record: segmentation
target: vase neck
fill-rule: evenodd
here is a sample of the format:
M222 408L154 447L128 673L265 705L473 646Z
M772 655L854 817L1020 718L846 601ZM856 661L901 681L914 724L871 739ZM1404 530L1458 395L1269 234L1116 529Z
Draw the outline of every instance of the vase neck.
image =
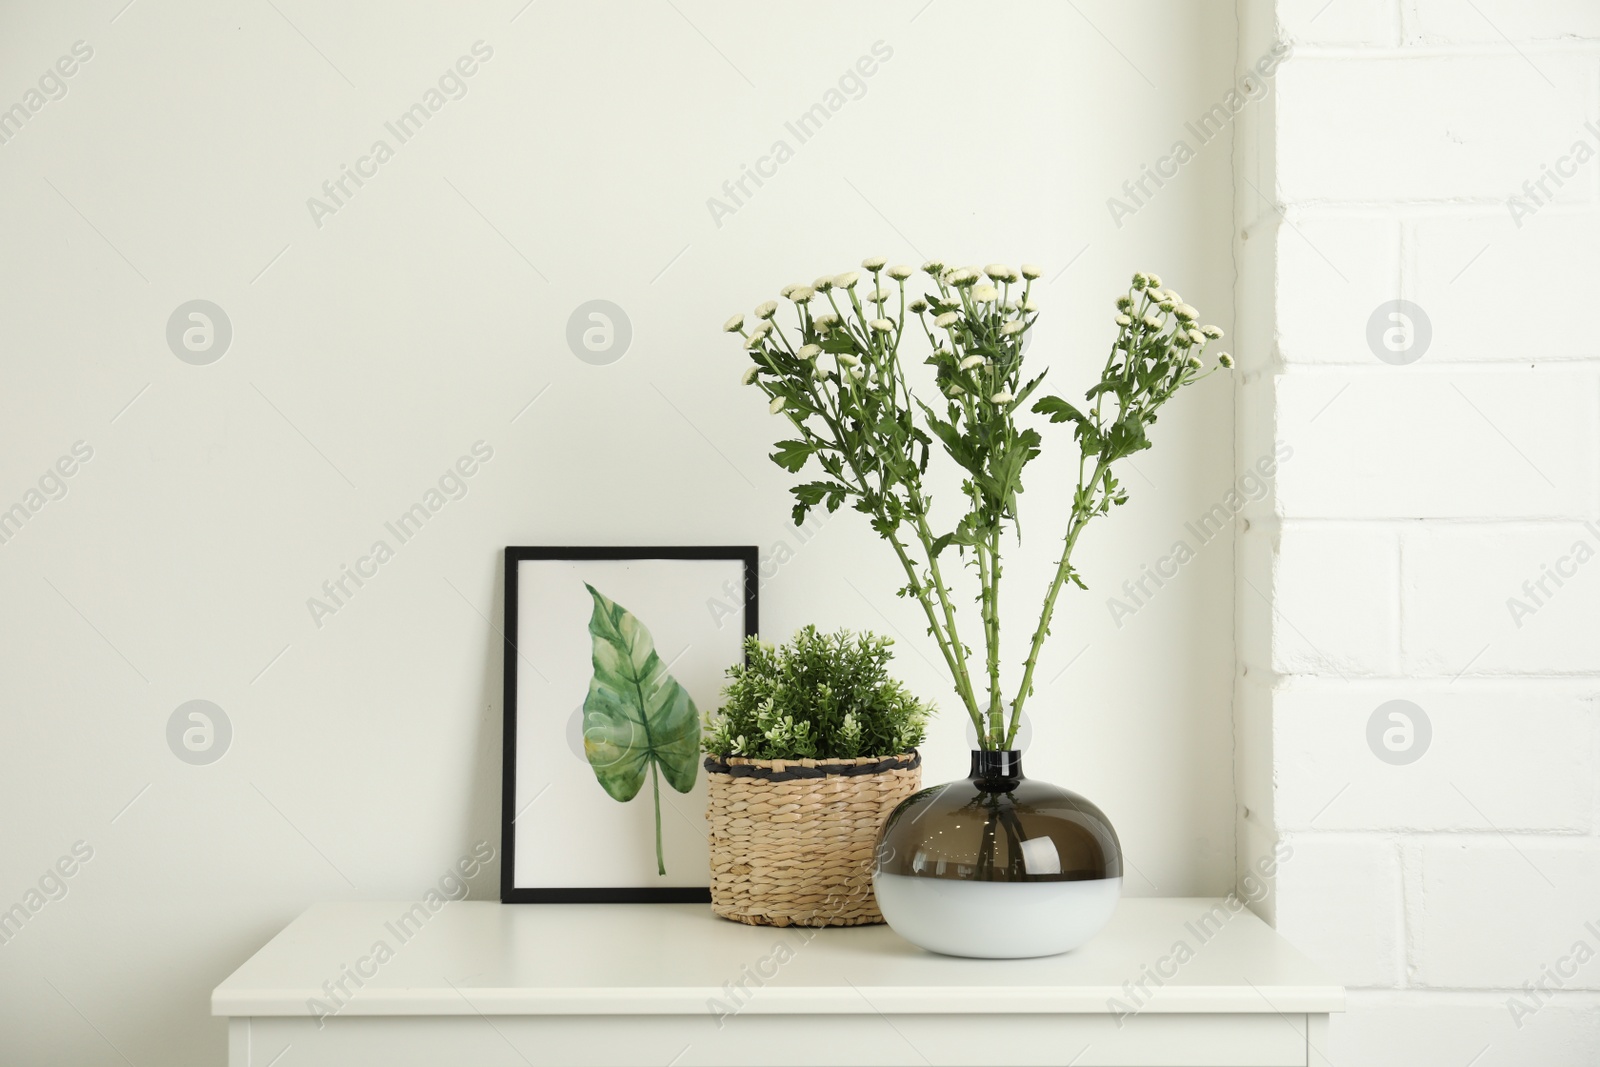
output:
M980 750L972 750L971 769L970 778L982 780L1019 779L1023 777L1020 750Z

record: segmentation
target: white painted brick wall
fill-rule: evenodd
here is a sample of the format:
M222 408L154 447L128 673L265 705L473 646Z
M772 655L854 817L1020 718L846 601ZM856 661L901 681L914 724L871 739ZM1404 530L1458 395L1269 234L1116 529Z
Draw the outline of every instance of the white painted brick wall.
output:
M1514 41L1592 40L1600 36L1600 5L1589 0L1413 0L1402 0L1406 39L1416 43L1461 44L1475 42L1496 45L1508 38Z
M1570 972L1559 987L1568 990L1600 990L1600 853L1589 839L1555 841L1517 834L1490 834L1429 841L1419 846L1423 906L1414 935L1416 984L1452 988L1519 989L1525 981L1538 981L1545 966ZM1589 962L1560 965L1581 941L1589 946Z
M1294 447L1293 462L1284 464L1277 480L1279 505L1286 516L1328 518L1557 518L1593 516L1600 505L1600 430L1594 418L1600 387L1594 364L1555 365L1534 361L1506 367L1458 368L1426 360L1402 368L1381 363L1369 355L1370 366L1348 370L1322 369L1283 375L1277 392L1280 440Z
M1594 753L1598 735L1591 687L1570 681L1423 683L1393 680L1349 683L1323 678L1279 688L1273 703L1278 781L1275 802L1278 825L1286 831L1537 832L1588 835L1595 827ZM1399 698L1420 706L1432 726L1432 741L1423 759L1398 767L1373 758L1366 741L1367 724L1381 705Z
M1400 981L1403 964L1403 895L1399 847L1391 840L1369 836L1317 835L1288 835L1285 839L1293 852L1280 865L1277 881L1277 928L1307 954L1351 987L1392 987Z
M1485 993L1388 993L1355 991L1349 994L1349 1011L1341 1021L1339 1063L1363 1067L1392 1064L1491 1067L1595 1067L1594 1050L1600 1046L1600 1011L1588 995L1562 996L1518 1028L1505 1007L1503 996Z
M1301 53L1283 65L1277 77L1279 195L1289 202L1417 202L1488 201L1498 204L1575 139L1592 113L1595 74L1592 56L1562 52L1540 54L1537 70L1507 46L1497 53L1405 55L1405 50L1371 50L1370 57ZM1559 199L1582 200L1586 190L1569 184Z
M1395 593L1399 572L1399 548L1394 530L1335 524L1286 524L1280 532L1273 581L1275 592L1272 665L1276 673L1338 677L1394 675L1398 670L1399 601Z
M1345 1067L1591 1067L1600 1062L1600 334L1590 312L1600 275L1600 3L1591 0L1240 0L1241 55L1257 55L1273 32L1296 42L1267 107L1241 125L1237 170L1241 459L1265 438L1294 448L1267 503L1237 542L1239 851L1292 846L1264 911L1285 935L1356 991L1333 1029L1332 1061ZM1432 333L1421 359L1399 367L1377 359L1366 336L1377 306L1398 298L1419 305ZM1368 723L1381 703L1411 700L1432 727L1427 750L1412 764L1385 762L1369 746ZM1579 943L1595 958L1578 966Z
M1420 523L1402 532L1404 640L1407 672L1413 676L1504 673L1557 674L1600 672L1600 520L1586 523L1433 525Z

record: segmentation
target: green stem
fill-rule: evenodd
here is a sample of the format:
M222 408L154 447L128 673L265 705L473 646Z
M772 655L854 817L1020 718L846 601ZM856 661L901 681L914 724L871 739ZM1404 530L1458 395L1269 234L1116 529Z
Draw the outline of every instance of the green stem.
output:
M1057 598L1070 571L1070 556L1077 540L1088 520L1096 512L1088 498L1082 497L1086 487L1081 475L1083 463L1080 459L1080 490L1074 501L1074 509L1057 569L1044 601L1038 626L1032 640L1021 683L1013 705L1006 741L1008 747L1015 740L1024 703L1031 692L1033 676L1040 651L1047 636ZM1108 460L1101 458L1086 486L1091 493L1101 486L1108 469Z
M998 745L1004 725L1000 675L1000 583L1002 567L998 541L999 534L998 525L990 535L988 577L989 631L986 637L990 683L990 718L991 740ZM1009 748L1010 737L1008 733L1004 747Z
M659 781L659 773L656 763L652 759L651 766L655 813L656 854L658 863L658 874L663 876L666 874L664 862L661 820Z

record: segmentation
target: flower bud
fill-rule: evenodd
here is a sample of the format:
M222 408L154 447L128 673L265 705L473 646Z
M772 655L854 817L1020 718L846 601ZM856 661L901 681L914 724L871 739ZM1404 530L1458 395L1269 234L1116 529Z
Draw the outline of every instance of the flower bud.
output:
M867 270L875 272L881 270L887 262L886 257L876 256L878 257L868 257L862 261L861 266Z
M744 321L744 317L742 313L737 313L724 322L722 329L726 332L733 333L738 332L742 329Z

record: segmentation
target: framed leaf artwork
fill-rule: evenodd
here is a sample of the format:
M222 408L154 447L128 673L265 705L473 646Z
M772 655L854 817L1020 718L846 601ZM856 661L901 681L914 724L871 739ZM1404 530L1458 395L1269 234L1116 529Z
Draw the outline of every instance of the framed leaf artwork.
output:
M727 668L742 661L744 638L757 632L757 551L754 546L629 548L571 547L507 547L504 640L504 757L502 807L502 900L508 903L633 902L708 902L709 880L705 785L700 742L704 713L716 707Z

